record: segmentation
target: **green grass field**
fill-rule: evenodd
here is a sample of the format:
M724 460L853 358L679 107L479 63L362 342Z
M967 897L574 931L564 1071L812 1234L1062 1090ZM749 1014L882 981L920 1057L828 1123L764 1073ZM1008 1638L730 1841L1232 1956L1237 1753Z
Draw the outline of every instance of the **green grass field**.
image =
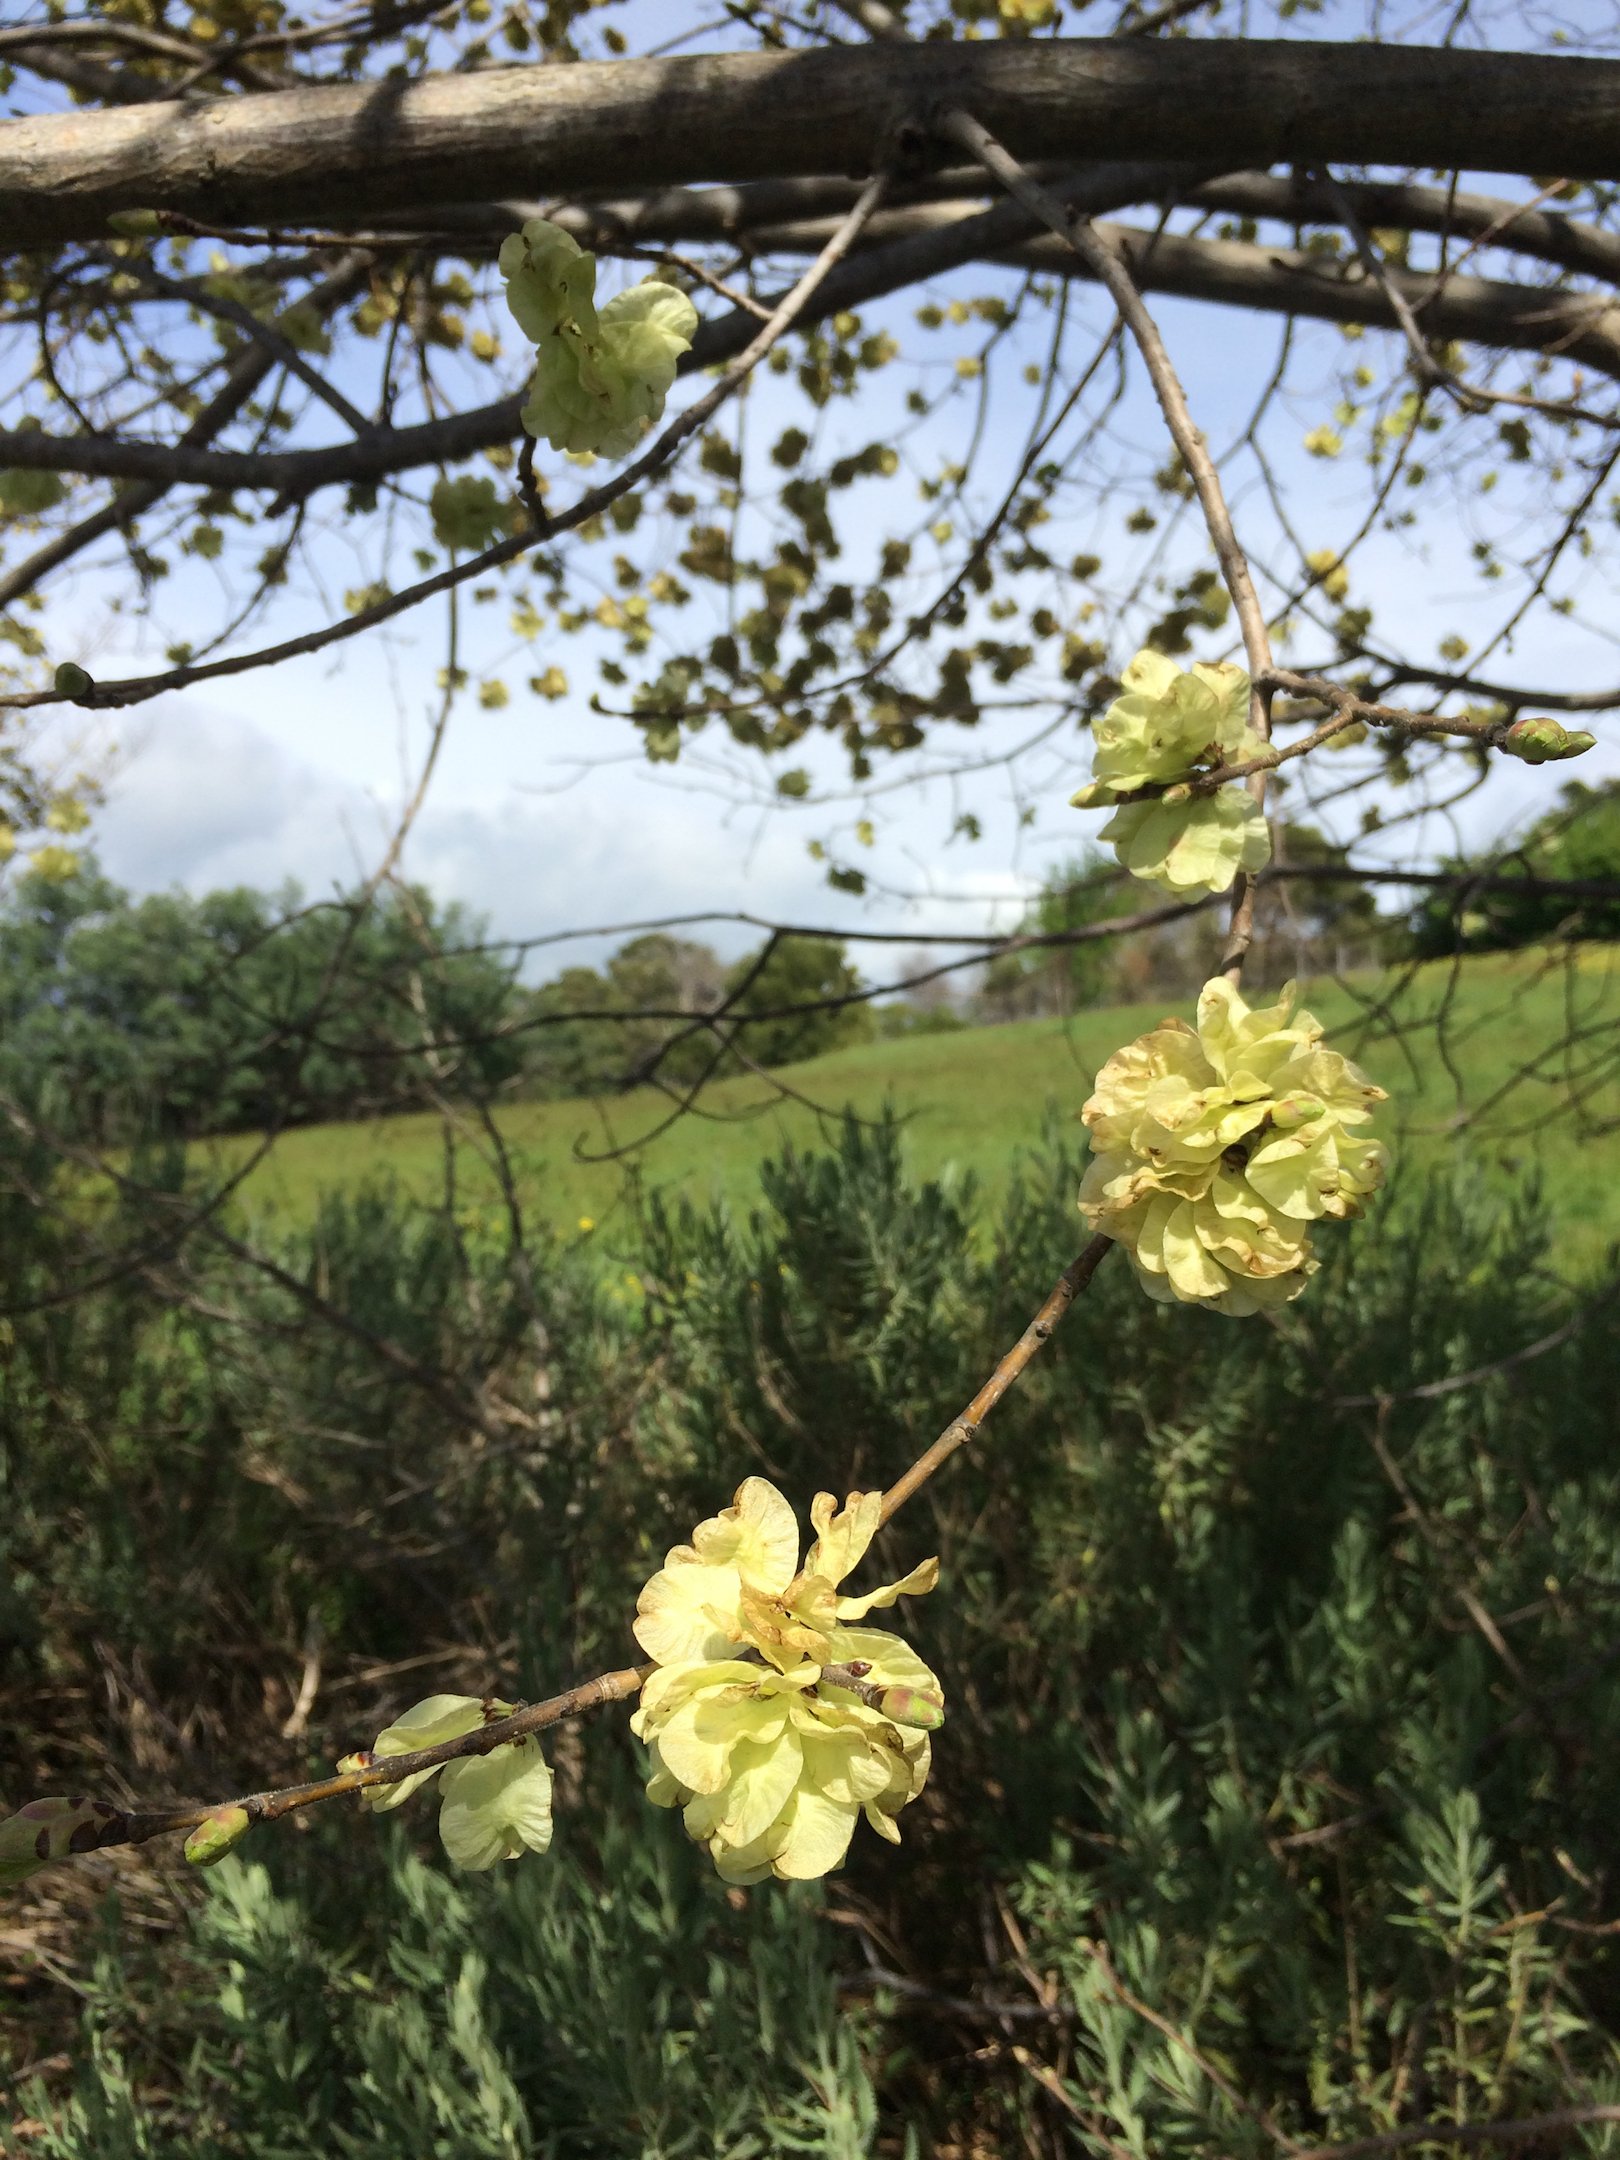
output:
M1620 1233L1620 947L1587 947L1555 960L1532 954L1426 968L1410 979L1367 977L1310 991L1309 1002L1337 1046L1356 1056L1393 1095L1380 1127L1405 1178L1445 1164L1487 1179L1512 1180L1534 1165L1563 1232L1563 1261L1574 1272L1592 1268ZM1050 1114L1076 1121L1096 1068L1113 1049L1177 1006L1163 1002L1090 1011L1069 1021L1043 1020L871 1043L782 1071L782 1079L825 1113L877 1114L890 1105L905 1121L911 1161L917 1175L973 1172L993 1198ZM624 1192L625 1162L589 1159L650 1134L670 1116L667 1098L647 1089L599 1101L511 1104L498 1115L527 1209L581 1238L607 1229ZM812 1106L782 1100L750 1076L718 1084L702 1097L701 1114L681 1117L631 1156L648 1187L747 1206L761 1160L784 1144L814 1145L824 1120ZM435 1115L303 1129L285 1136L244 1186L244 1207L261 1224L306 1217L319 1192L384 1176L424 1198L443 1194L448 1135ZM458 1196L471 1207L492 1199L496 1190L471 1120L453 1147ZM241 1141L202 1150L216 1165L240 1161Z

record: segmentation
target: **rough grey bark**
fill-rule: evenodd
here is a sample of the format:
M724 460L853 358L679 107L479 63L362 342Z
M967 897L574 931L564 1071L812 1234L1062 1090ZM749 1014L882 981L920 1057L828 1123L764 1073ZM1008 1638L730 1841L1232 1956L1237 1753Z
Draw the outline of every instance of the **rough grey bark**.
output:
M1568 177L1620 177L1620 61L1505 53L1263 40L1043 40L862 47L502 68L470 74L319 87L0 122L0 230L12 248L99 235L113 209L161 207L217 221L345 221L496 193L541 194L870 170L879 148L908 126L925 156L931 115L964 105L1021 159L1139 156L1217 161L1223 167L1372 162L1524 172L1543 170L1551 154Z

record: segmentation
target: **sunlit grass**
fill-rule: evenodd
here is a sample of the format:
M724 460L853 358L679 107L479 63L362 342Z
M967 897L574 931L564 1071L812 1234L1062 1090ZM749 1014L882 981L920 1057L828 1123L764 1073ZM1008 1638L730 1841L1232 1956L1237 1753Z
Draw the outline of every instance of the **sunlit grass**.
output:
M1444 1166L1504 1185L1534 1169L1563 1232L1562 1254L1572 1270L1591 1268L1620 1232L1620 948L1587 946L1570 957L1527 954L1313 987L1308 998L1337 1046L1357 1056L1394 1098L1381 1124L1405 1177ZM1076 1122L1097 1067L1115 1047L1181 1004L1159 1001L1051 1019L871 1043L785 1070L782 1078L831 1116L848 1109L870 1118L890 1105L905 1121L912 1166L919 1176L974 1173L993 1197L1050 1118ZM750 1076L720 1083L702 1097L702 1114L680 1117L643 1147L613 1158L669 1119L670 1102L651 1088L603 1100L511 1104L496 1114L518 1195L528 1213L582 1238L608 1226L631 1174L666 1192L748 1206L761 1161L786 1142L814 1146L826 1120L806 1104L775 1099L766 1083ZM430 1114L290 1132L245 1183L242 1205L258 1220L306 1217L320 1191L385 1176L424 1200L440 1200L452 1175L459 1203L478 1209L499 1197L487 1141L470 1115L458 1132ZM206 1151L217 1162L239 1161L245 1141L223 1142Z

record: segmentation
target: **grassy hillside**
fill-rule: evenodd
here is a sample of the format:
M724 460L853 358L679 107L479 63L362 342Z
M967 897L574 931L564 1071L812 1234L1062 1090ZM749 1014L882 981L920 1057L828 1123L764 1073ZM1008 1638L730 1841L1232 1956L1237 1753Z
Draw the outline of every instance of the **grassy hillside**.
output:
M1566 1233L1568 1265L1590 1267L1620 1228L1620 948L1586 947L1569 959L1522 955L1311 988L1308 999L1339 1047L1357 1056L1394 1098L1381 1126L1405 1175L1454 1161L1482 1178L1513 1177L1535 1165ZM905 1119L914 1173L971 1172L997 1190L1020 1152L1038 1143L1045 1118L1076 1119L1097 1068L1110 1051L1173 1008L1161 1003L865 1045L782 1071L782 1079L807 1101L782 1101L753 1077L721 1083L702 1098L702 1115L682 1117L629 1157L650 1187L747 1205L761 1161L784 1141L813 1144L829 1113L874 1116L890 1105ZM459 1196L474 1208L496 1193L475 1121L452 1143L435 1115L311 1128L286 1136L244 1189L253 1216L303 1219L317 1191L384 1175L421 1197L439 1197L452 1159ZM498 1115L526 1209L583 1238L607 1229L625 1190L626 1160L596 1159L655 1130L670 1117L669 1101L650 1089L602 1101L513 1104ZM241 1141L211 1148L214 1161L240 1160Z

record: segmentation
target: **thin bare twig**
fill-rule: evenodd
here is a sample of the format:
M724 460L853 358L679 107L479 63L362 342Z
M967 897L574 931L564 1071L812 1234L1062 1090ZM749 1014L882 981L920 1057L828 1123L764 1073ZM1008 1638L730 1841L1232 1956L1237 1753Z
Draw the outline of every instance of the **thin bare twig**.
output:
M331 1777L270 1792L245 1795L225 1804L243 1807L252 1823L273 1821L300 1809L398 1780L463 1757L481 1755L608 1703L625 1700L635 1695L653 1666L645 1665L601 1674L555 1697L488 1721L480 1730L422 1749L390 1756L337 1773ZM199 1826L221 1803L166 1810L140 1811L113 1818L93 1849L143 1843L160 1836Z
M1089 219L1057 202L971 114L953 109L938 123L940 131L975 157L1010 194L1068 244L1104 286L1138 348L1183 467L1193 485L1240 628L1251 677L1250 725L1263 742L1270 737L1270 694L1264 683L1273 663L1269 632L1246 556L1237 538L1219 476L1203 433L1194 423L1184 392L1156 322L1122 259L1098 234ZM1237 877L1222 973L1237 983L1253 937L1256 885L1246 872ZM1254 769L1247 780L1249 794L1263 807L1266 789L1265 770Z
M1334 1397L1333 1408L1379 1408L1398 1403L1437 1399L1513 1370L1552 1352L1575 1337L1599 1311L1613 1302L1620 1293L1619 1280L1578 1309L1563 1324L1520 1349L1466 1371L1399 1391Z
M1048 1340L1076 1297L1086 1288L1114 1242L1105 1236L1094 1237L1063 1273L1020 1338L965 1409L885 1494L879 1523L886 1523L957 1450L977 1438L981 1425Z

